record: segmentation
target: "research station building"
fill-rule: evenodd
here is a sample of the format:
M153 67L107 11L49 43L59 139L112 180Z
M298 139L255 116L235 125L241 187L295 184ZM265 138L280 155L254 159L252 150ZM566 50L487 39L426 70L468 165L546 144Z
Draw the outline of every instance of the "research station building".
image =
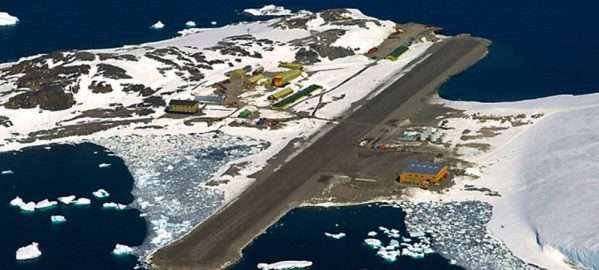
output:
M402 168L399 178L399 182L403 184L411 184L426 188L433 185L438 185L442 182L448 178L448 167L444 165L427 162L417 161L410 161L406 166Z

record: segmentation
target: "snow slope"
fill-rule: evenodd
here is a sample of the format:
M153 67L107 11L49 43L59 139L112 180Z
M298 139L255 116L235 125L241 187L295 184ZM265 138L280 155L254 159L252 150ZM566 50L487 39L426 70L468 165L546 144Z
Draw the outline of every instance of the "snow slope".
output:
M527 115L542 114L538 119L524 118L532 123L520 126L508 127L495 137L478 139L472 142L490 144L491 148L487 152L461 151L466 160L473 162L477 165L468 169L476 178L455 179L459 183L446 194L440 195L414 189L412 200L476 200L487 201L493 205L493 213L488 228L492 235L503 241L515 255L527 261L549 269L572 269L565 261L589 269L599 269L599 229L596 225L599 221L599 201L595 193L599 188L599 173L596 166L599 154L599 93L581 96L559 96L518 102L490 104L442 101L448 106L465 111L465 115L500 116L523 114ZM482 123L464 117L448 119L450 130L444 139L459 149L460 137L464 129L475 130L482 127L501 126L501 122L492 120ZM464 185L473 185L497 192L502 196L490 196L464 189Z

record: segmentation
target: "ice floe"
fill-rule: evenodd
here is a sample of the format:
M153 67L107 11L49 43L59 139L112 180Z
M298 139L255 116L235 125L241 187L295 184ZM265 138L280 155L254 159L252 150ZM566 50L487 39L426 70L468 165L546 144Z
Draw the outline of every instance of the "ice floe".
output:
M109 196L110 196L109 192L108 192L104 189L99 189L96 191L92 192L93 196L97 198L105 198Z
M44 200L37 202L35 206L36 209L47 209L55 207L55 206L59 203L55 201L51 201L47 199L44 199Z
M39 244L36 242L32 242L31 244L17 249L16 254L16 260L27 260L34 259L42 255L42 253L39 248Z
M278 6L270 4L271 5L266 5L261 8L250 8L244 9L244 12L250 15L255 16L284 16L293 15L292 11L282 6Z
M196 22L194 21L188 21L185 23L185 27L192 28L197 26Z
M122 210L128 207L127 206L127 205L117 203L113 202L107 202L102 204L102 207L106 209L113 209Z
M0 12L0 26L8 26L17 24L19 21L19 19L17 17L10 14L6 12Z
M300 269L304 269L312 266L314 264L310 261L304 261L306 260L298 261L291 260L287 261L283 261L272 263L260 263L257 265L257 269L264 270L283 270Z
M66 218L64 216L60 215L52 215L51 218L51 222L54 224L58 224L66 222Z
M123 244L119 244L117 243L114 248L112 252L115 255L119 256L131 254L133 252L133 248Z
M111 164L107 163L102 163L97 166L100 168L106 168L111 166Z
M337 239L341 239L347 236L346 235L346 234L342 232L338 233L331 233L325 232L324 235L330 238Z
M217 21L211 21L210 24L214 26L217 25Z
M374 249L377 249L381 247L382 246L382 242L380 240L373 238L366 238L368 239L364 239L364 243L368 246Z
M371 231L366 234L370 237L375 237L379 234L375 231Z
M58 197L57 200L62 203L66 205L67 205L73 202L76 198L76 196L74 195L70 195L66 196Z
M0 173L3 175L13 174L15 173L11 170L4 170Z
M27 212L31 212L35 211L36 207L36 203L34 202L29 202L25 203L22 198L21 198L17 196L12 200L10 201L10 205L15 207L19 207L22 211Z
M73 201L73 204L78 205L89 205L91 204L91 200L87 198L82 198L84 197L80 198L79 198Z
M160 20L158 21L149 27L152 29L157 29L155 30L161 29L165 27L165 24L161 21Z

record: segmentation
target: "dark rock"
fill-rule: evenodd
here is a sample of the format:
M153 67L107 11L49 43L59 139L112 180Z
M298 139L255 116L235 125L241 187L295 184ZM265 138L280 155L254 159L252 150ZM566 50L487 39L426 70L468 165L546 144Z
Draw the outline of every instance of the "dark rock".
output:
M122 84L123 88L123 91L127 93L136 92L145 97L145 96L149 96L155 93L156 91L151 88L146 86L142 84Z
M11 127L13 124L8 117L4 116L0 116L0 126L9 127Z
M6 108L10 109L29 108L33 108L39 105L41 109L55 111L67 109L73 106L75 102L72 93L65 93L62 87L55 85L45 85L36 91L32 91L19 94L10 98L8 102L4 104Z
M74 56L76 60L83 61L94 61L96 57L96 55L92 53L86 52L76 52Z
M92 81L92 82L89 87L89 89L91 89L93 93L108 93L113 91L112 86L109 84L105 82L101 81L100 82L96 81Z
M116 66L102 63L101 63L97 65L98 69L98 70L97 74L101 75L107 78L119 80L117 79L131 79L132 77L127 74L126 70Z

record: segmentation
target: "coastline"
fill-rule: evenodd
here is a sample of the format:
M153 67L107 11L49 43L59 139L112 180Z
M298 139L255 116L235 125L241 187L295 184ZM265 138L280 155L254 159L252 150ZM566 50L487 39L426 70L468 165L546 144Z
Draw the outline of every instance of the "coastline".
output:
M324 187L320 184L313 184L314 179L310 179L311 185L299 185L297 190L293 191L291 195L285 201L281 209L270 212L269 217L260 221L260 225L254 225L244 224L254 228L251 233L240 237L243 239L236 239L225 242L230 243L235 247L229 249L225 254L220 254L217 256L209 256L212 258L219 258L217 262L203 262L194 255L195 259L186 261L185 256L191 256L190 249L181 247L190 244L194 246L193 242L201 242L203 235L191 233L185 237L158 251L151 256L150 261L155 269L185 269L188 267L199 267L199 269L221 269L230 264L240 256L241 249L245 246L257 235L264 231L266 227L274 222L290 209L301 204L305 200L319 193L319 191ZM457 66L453 65L439 76L435 76L432 82L426 84L425 90L421 89L418 95L408 97L413 102L418 102L421 98L434 92L442 82L451 76L458 73L483 57L486 53L486 49L480 50L473 49L474 53L465 55L466 60ZM237 203L240 199L239 199L221 210L206 221L198 226L195 231L211 226L207 224L217 217L222 215L231 209L233 204ZM256 189L256 183L240 196L241 198ZM481 47L485 48L489 43L485 41L478 40ZM219 226L225 224L230 224L228 222L218 221ZM266 180L260 179L255 182L259 183ZM172 253L174 257L169 257L168 253ZM213 235L210 233L204 233L204 235ZM184 252L190 255L184 255L180 252ZM458 37L458 38L469 39L464 37ZM205 257L204 260L209 259Z

